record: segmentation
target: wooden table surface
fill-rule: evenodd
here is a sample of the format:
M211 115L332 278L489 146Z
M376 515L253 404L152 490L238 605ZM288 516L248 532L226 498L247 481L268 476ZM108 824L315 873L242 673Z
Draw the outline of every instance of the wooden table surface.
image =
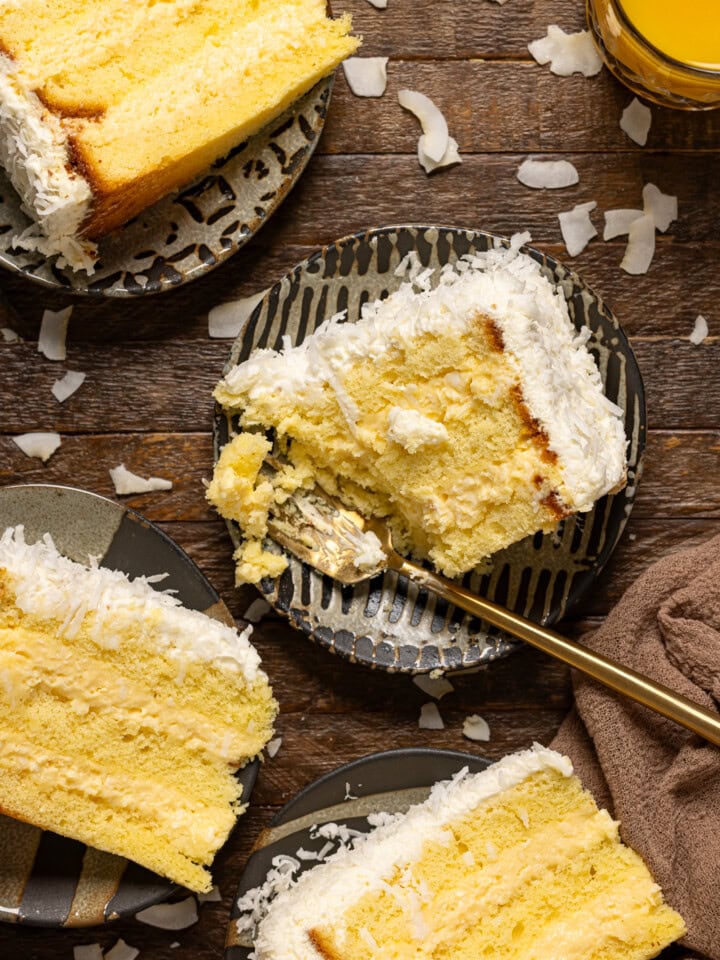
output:
M339 72L324 135L306 173L281 209L252 243L213 273L173 292L134 301L92 301L53 294L14 275L2 274L0 286L18 316L0 321L16 328L23 342L0 343L0 483L53 482L74 485L114 498L108 470L122 461L135 473L171 478L173 490L122 499L157 523L191 555L240 620L255 596L253 588L233 589L230 537L204 501L202 480L212 473L211 392L229 352L229 342L207 338L207 310L223 301L261 291L320 245L363 227L410 222L481 228L506 235L529 228L535 245L565 260L556 214L586 200L598 201L593 219L602 233L601 210L640 206L642 186L649 181L679 198L679 219L659 241L649 273L633 278L619 269L625 242L595 240L571 263L613 308L631 339L646 384L649 430L644 477L629 525L607 569L562 630L576 638L597 625L635 577L655 559L720 532L720 262L718 168L720 113L687 114L654 108L648 145L639 148L619 130L620 114L632 96L604 70L597 78L560 78L528 58L527 44L556 22L568 31L584 27L583 0L510 0L504 7L488 0L393 0L380 12L364 0L343 0L364 40L362 54L390 56L387 92L382 99L355 99ZM202 905L198 924L175 935L128 920L99 929L62 931L0 926L1 960L70 960L74 944L100 942L105 949L121 937L154 960L220 960L233 894L253 840L279 807L312 780L345 762L383 748L419 745L464 749L496 757L552 738L572 700L568 670L529 650L454 681L456 690L440 703L446 727L440 731L418 730L417 721L425 697L409 678L372 673L314 647L275 616L260 622L254 635L280 704L281 752L262 769L248 813L215 864L222 902ZM397 91L404 87L422 90L440 105L463 155L462 165L427 178L415 159L418 124L397 105ZM531 191L516 181L515 170L527 154L572 160L581 175L579 185L559 191ZM36 340L43 310L73 304L66 363L52 363L37 353ZM31 430L58 430L63 444L46 465L21 453L10 437ZM87 373L85 385L61 406L49 390L67 368ZM462 739L462 720L479 712L490 724L491 740L483 746ZM698 347L687 341L698 313L708 318L711 336Z

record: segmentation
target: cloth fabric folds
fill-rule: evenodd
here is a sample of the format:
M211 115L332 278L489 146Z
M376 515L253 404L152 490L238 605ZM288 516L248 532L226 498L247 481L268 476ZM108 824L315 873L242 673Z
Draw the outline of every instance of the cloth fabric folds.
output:
M647 709L621 698L582 676L574 675L576 706L561 727L552 747L570 756L581 779L597 800L620 820L623 839L643 856L670 904L684 917L689 931L682 944L716 960L720 960L720 749ZM662 559L647 570L626 593L599 630L588 641L589 646L662 683L702 705L717 710L720 699L720 535L706 543Z

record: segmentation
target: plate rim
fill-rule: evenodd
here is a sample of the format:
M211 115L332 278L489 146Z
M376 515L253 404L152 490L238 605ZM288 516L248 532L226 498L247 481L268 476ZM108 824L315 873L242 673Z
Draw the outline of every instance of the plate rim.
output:
M638 485L642 477L647 435L647 417L646 394L643 376L629 338L614 312L599 293L573 269L550 253L545 253L529 241L519 247L520 252L525 253L542 266L548 266L553 272L560 271L576 292L588 292L599 311L608 317L618 338L619 351L630 361L637 388L634 395L638 402L636 429L637 435L637 452L634 466L633 493L622 516L617 522L616 533L609 545L605 544L592 568L569 591L562 611L544 621L547 626L566 618L602 572L619 543L635 503ZM506 248L510 248L511 238L478 228L434 223L405 222L358 229L319 247L289 269L265 291L261 300L256 304L231 344L230 353L222 368L222 377L235 366L233 356L240 350L248 328L255 322L270 299L280 294L283 283L297 282L302 272L332 251L340 252L349 245L403 231L449 233L472 239L483 236L493 245L497 241ZM446 667L441 663L423 663L419 653L415 663L409 666L397 661L388 665L356 653L357 643L366 636L372 638L372 630L365 635L357 634L349 652L335 644L336 629L330 639L319 636L318 631L293 612L273 603L271 595L279 582L279 577L254 585L262 597L299 632L316 644L347 661L367 668L409 675L426 674L439 669L448 674L462 673L490 663L522 648L524 643L500 631L492 634L496 644L481 661ZM215 464L220 454L219 435L226 415L216 400L213 406L213 454ZM242 541L234 521L223 518L234 547ZM629 445L634 440L625 433Z
M127 515L159 537L165 549L170 549L199 576L210 595L216 598L213 605L218 604L218 611L235 621L225 603L201 569L183 548L155 523L134 509L113 499L86 489L65 484L34 482L0 484L0 501L6 491L31 490L59 491L65 494L93 499L113 508L121 518ZM112 900L107 901L102 917L87 915L80 919L69 912L64 922L57 922L34 917L21 917L19 913L0 911L0 922L25 928L56 929L85 929L93 927L103 927L118 920L132 918L143 909L171 899L186 888L150 870L149 872L167 886L165 890L137 901L132 907L110 913L107 909ZM242 775L243 792L241 801L248 806L258 777L261 760L256 756L236 772L238 776ZM87 849L99 849L38 827L32 826L43 834L47 833L72 843L79 843ZM237 817L225 843L228 843L241 821L241 817ZM123 870L115 892L120 889L124 874ZM22 894L19 908L10 908L13 911L21 910ZM123 858L131 866L136 862Z

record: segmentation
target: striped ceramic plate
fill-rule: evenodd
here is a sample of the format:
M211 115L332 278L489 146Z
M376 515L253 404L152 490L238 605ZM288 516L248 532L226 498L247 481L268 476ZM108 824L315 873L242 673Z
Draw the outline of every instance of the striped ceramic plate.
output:
M404 812L413 804L424 802L434 782L450 778L466 766L473 774L487 767L490 761L472 754L427 748L405 748L370 755L343 766L312 783L282 809L259 838L244 870L228 928L224 960L248 960L252 949L251 936L239 932L237 920L241 913L237 903L248 891L263 884L276 857L290 857L297 867L296 875L317 865L317 860L297 858L298 849L316 854L330 843L313 828L337 822L365 834L371 829L367 819L370 814Z
M555 534L531 536L494 556L491 572L470 572L462 582L478 593L546 625L555 622L587 590L608 559L623 530L635 498L645 437L644 389L636 360L614 315L581 278L546 254L526 248L564 293L573 322L592 331L588 346L600 369L607 396L624 410L628 449L628 484L620 493L600 499L591 512L567 519ZM289 567L279 579L262 581L261 590L269 603L307 636L346 658L391 671L424 672L474 667L508 653L516 643L391 571L355 587L342 586L291 557ZM365 302L387 295L404 281L394 273L404 255L415 250L424 267L437 268L464 255L488 249L493 243L509 243L484 232L442 227L404 226L374 229L338 241L316 252L277 283L257 306L233 348L226 370L247 358L255 348L280 348L285 335L297 344L335 312L346 310L351 323ZM231 425L219 410L215 422L216 455L226 441ZM237 527L229 524L236 546L241 541Z
M0 876L0 920L44 926L88 926L134 913L173 894L178 886L129 861L0 815L0 849L3 861ZM0 531L23 523L27 541L34 542L46 533L50 533L58 550L70 558L83 563L96 556L102 566L126 572L130 577L167 573L161 584L162 590L173 589L184 605L231 624L233 619L222 601L189 557L169 538L140 515L112 501L81 490L51 485L25 485L0 488ZM239 773L246 801L254 784L258 765L256 761Z

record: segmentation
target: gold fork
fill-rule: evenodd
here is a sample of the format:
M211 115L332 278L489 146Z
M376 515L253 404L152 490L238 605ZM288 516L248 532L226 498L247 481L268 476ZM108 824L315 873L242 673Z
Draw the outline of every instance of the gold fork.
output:
M401 556L394 550L388 526L380 520L365 518L315 487L312 491L297 493L275 507L269 522L270 535L281 545L319 571L345 584L358 583L389 569L407 577L467 612L558 659L613 690L659 713L716 745L720 745L720 717L667 687L612 660L473 593L461 586ZM358 557L369 552L371 556L359 567Z

